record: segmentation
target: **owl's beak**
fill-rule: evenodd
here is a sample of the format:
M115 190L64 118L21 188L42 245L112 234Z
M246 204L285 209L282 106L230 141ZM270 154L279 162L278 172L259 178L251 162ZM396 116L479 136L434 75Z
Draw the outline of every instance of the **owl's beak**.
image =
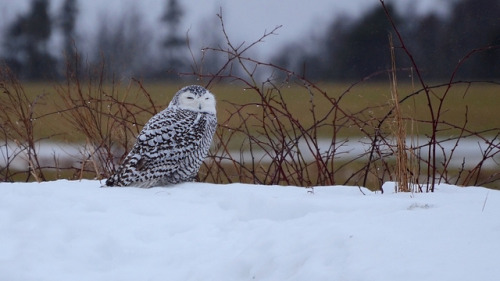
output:
M199 110L203 109L202 108L201 102L199 105Z

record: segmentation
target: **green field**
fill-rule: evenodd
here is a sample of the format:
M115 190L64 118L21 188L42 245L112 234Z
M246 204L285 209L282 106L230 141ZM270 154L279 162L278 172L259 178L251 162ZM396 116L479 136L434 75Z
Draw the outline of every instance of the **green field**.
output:
M466 127L474 131L482 131L500 127L500 120L497 116L500 105L500 86L492 84L477 83L470 86L466 84L452 86L441 108L439 120L462 126L467 118ZM29 100L34 101L35 133L41 137L50 137L72 141L79 138L78 133L63 129L67 126L60 114L67 109L61 98L61 92L67 91L66 85L48 82L46 83L23 83L22 86ZM348 114L364 114L366 119L379 119L387 114L390 109L390 85L386 83L364 83L350 88L351 84L331 83L318 86L331 97L338 100L338 107ZM150 95L157 111L166 107L174 93L183 85L166 82L143 83L143 90L134 82L124 85L105 85L100 87L84 85L85 96L89 97L98 97L99 91L117 97L117 99L145 107L151 106L145 97L144 90ZM303 87L291 84L280 89L281 93L289 111L304 124L312 124L311 105L314 104L314 109L318 116L322 116L332 108L332 104L318 93L313 93L313 99L311 103L311 93ZM232 103L237 104L259 103L262 99L254 90L232 85L215 85L209 89L216 95L218 102L218 119L220 123L229 119L234 110ZM414 129L417 134L429 134L429 127L422 122L431 121L431 114L425 93L421 92L401 104L404 117L411 119L423 121ZM447 89L445 86L432 90L431 100L435 116L437 116L439 99ZM399 94L402 99L422 88L405 84L398 87ZM355 129L342 131L348 136L359 136L359 131ZM138 123L144 123L150 116L146 113L139 117ZM259 107L255 105L254 110L247 108L249 114L259 112ZM497 130L489 133L496 134Z

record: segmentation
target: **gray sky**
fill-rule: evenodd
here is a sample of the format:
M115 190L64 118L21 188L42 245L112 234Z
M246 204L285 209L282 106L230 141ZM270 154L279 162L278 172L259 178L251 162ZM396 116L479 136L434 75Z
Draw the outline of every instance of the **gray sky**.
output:
M314 0L310 1L296 0L180 0L185 12L183 27L185 31L190 30L190 36L197 37L206 32L205 27L201 22L216 21L216 15L222 6L226 27L231 39L236 43L247 42L252 42L260 37L265 31L269 31L278 25L282 25L278 32L279 36L272 37L255 49L258 53L265 56L272 55L283 44L296 40L304 34L310 37L321 34L334 17L343 14L355 16L376 5L380 5L379 0ZM159 22L160 13L164 10L166 0L105 0L79 0L80 17L78 22L79 34L84 37L91 33L103 16L111 17L121 14L132 7L141 11L144 16L144 21L151 26ZM399 9L410 9L419 13L434 11L443 12L445 5L450 0L392 0L397 4ZM0 16L4 19L0 23L0 28L4 29L7 22L11 21L17 15L24 12L28 9L31 0L0 0ZM54 14L61 6L62 0L51 0L51 10Z

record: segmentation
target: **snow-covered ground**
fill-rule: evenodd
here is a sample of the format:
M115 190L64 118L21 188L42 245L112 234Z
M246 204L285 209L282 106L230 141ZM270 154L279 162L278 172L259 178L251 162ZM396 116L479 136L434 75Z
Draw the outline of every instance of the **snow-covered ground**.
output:
M188 183L166 188L141 189L135 188L100 188L99 181L61 181L41 183L0 183L0 280L218 280L382 280L386 281L433 280L500 280L500 191L476 187L466 188L442 185L432 194L391 193L390 183L385 185L385 194L376 193L345 186L306 188L238 184L222 185Z
M500 142L496 139L485 139L469 137L467 138L462 138L459 142L451 140L447 141L440 140L439 148L436 152L437 162L447 161L452 157L448 167L462 168L471 169L481 162L483 167L494 169L499 167L500 160L500 156L493 151L489 151L487 154L496 156L484 160L483 156L489 148L496 145ZM93 154L95 149L84 144L55 142L47 141L41 141L36 144L35 148L38 156L39 162L42 167L58 167L62 168L71 167L78 167L83 160L88 159L88 155ZM8 142L0 145L0 166L9 164L11 169L24 170L28 170L29 164L27 150L13 142ZM337 140L336 155L337 159L348 160L359 159L359 155L366 155L366 159L368 158L367 153L371 148L370 140L364 139L353 138L349 140ZM251 152L242 153L239 151L232 151L231 156L238 160L242 156L246 159L252 158L259 159L263 161L270 160L269 155L256 148ZM429 140L424 138L420 138L414 139L408 138L406 143L414 146L412 147L424 146L421 153L425 156L428 148L424 145L428 144ZM302 139L299 143L299 147L304 159L314 161L315 157L310 152L310 146ZM325 139L319 139L318 144L321 151L326 151L331 149L331 140ZM380 149L389 153L389 147L381 145Z

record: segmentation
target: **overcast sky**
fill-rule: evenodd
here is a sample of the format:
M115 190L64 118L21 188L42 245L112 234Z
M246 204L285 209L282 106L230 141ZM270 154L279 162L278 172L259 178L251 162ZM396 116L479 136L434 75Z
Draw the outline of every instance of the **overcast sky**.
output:
M184 9L183 28L186 32L189 28L191 36L198 36L206 31L201 23L216 21L216 15L222 7L226 26L230 36L236 43L244 41L252 42L260 37L265 31L269 31L278 25L282 25L278 32L279 36L270 38L256 49L263 55L273 54L282 44L297 40L303 34L313 36L321 33L328 24L338 15L345 14L354 16L360 14L375 5L380 5L379 0L314 0L310 1L298 0L181 0L180 2ZM144 21L151 26L159 22L160 12L163 12L166 0L105 0L79 0L80 17L78 23L79 33L83 36L90 33L103 16L112 17L123 13L132 7L142 12L144 16ZM32 0L0 0L0 15L2 19L0 28L4 29L6 24L18 15L27 11ZM411 9L419 13L425 13L429 11L444 12L445 3L450 0L392 0L397 4L399 9ZM61 6L62 0L51 0L51 12L55 13Z

